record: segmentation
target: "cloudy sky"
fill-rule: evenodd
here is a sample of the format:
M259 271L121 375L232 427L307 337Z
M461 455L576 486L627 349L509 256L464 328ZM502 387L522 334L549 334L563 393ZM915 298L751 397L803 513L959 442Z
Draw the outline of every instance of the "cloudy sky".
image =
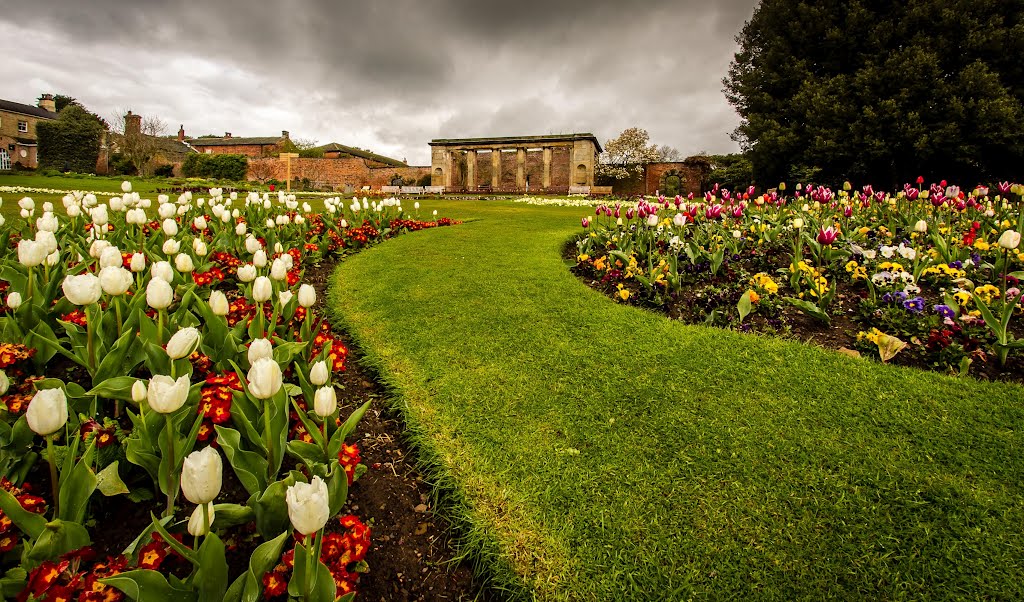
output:
M41 92L73 95L94 112L108 118L123 109L164 120L171 134L183 123L188 135L268 136L288 129L293 137L362 147L417 164L429 164L429 139L592 131L603 143L629 126L645 127L654 143L674 146L685 154L736 150L728 135L739 121L721 92L721 80L736 49L734 38L752 13L757 0L522 0L498 3L486 0L281 0L277 2L246 0L68 0L53 4L36 0L12 0L0 17L0 39L8 40L0 98L33 104Z

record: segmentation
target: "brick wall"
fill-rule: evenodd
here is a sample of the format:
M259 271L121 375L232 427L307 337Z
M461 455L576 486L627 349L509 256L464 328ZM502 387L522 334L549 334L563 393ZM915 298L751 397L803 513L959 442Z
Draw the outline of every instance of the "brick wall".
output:
M390 184L392 178L397 175L416 182L425 175L430 174L430 167L395 167L359 158L330 159L326 158L300 158L291 160L291 174L293 179L307 178L314 182L320 182L341 191L347 187L357 190L367 185L374 189ZM286 180L286 163L278 158L250 158L248 180L267 179Z
M276 156L280 151L279 145L228 145L218 146L212 145L194 146L198 152L208 154L234 154L245 155L254 158L269 156Z
M696 196L701 194L701 187L704 174L704 167L702 163L684 162L660 162L646 165L642 174L638 174L629 178L613 181L613 194L618 196L653 195L657 192L664 194L678 194L685 196L691 192ZM673 175L680 178L679 189L674 192L666 188L671 183L666 180Z

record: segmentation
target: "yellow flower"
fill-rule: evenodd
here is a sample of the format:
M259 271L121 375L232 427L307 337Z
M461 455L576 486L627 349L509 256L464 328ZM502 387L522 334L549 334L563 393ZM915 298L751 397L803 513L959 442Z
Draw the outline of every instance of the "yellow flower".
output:
M630 291L624 288L624 285L620 284L618 286L618 291L617 295L621 300L625 301L629 299L630 295Z
M991 245L987 242L980 239L975 241L974 246L977 249L981 251L985 251L989 250Z
M588 254L582 254L578 255L577 260L579 262L585 262L589 260L590 258Z
M957 291L952 295L955 301L962 307L966 307L969 302L970 302L971 298L970 294L965 291Z
M979 296L985 303L991 303L992 300L1000 297L1000 292L999 288L991 284L987 284L975 288L975 294Z
M855 261L850 260L845 266L845 270L850 273L853 273L856 267L857 268L859 264Z

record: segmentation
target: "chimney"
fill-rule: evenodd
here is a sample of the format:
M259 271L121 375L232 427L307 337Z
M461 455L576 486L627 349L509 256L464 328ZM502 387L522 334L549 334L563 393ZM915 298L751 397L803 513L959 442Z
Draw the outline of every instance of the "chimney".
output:
M142 119L141 115L134 114L129 110L127 114L124 117L124 135L127 136L135 135L136 136L141 135L141 123Z
M282 133L282 138L287 139L289 139L289 132L285 130L283 130Z
M38 107L51 112L56 112L56 108L54 98L52 94L45 93L41 95L38 103Z
M177 138L179 142L184 142L185 138L185 131L182 124L179 129Z
M223 138L230 139L232 136L231 132L226 132Z

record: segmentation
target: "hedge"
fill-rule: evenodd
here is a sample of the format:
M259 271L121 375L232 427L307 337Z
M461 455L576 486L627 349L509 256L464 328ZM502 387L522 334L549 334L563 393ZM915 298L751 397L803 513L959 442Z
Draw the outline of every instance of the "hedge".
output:
M63 109L55 121L39 121L36 126L38 142L38 157L39 167L84 173L95 173L101 139L105 128L95 117L79 105L71 104Z
M237 181L245 180L248 169L248 158L244 155L218 154L188 154L182 166L182 172L185 177L198 177L222 179Z

